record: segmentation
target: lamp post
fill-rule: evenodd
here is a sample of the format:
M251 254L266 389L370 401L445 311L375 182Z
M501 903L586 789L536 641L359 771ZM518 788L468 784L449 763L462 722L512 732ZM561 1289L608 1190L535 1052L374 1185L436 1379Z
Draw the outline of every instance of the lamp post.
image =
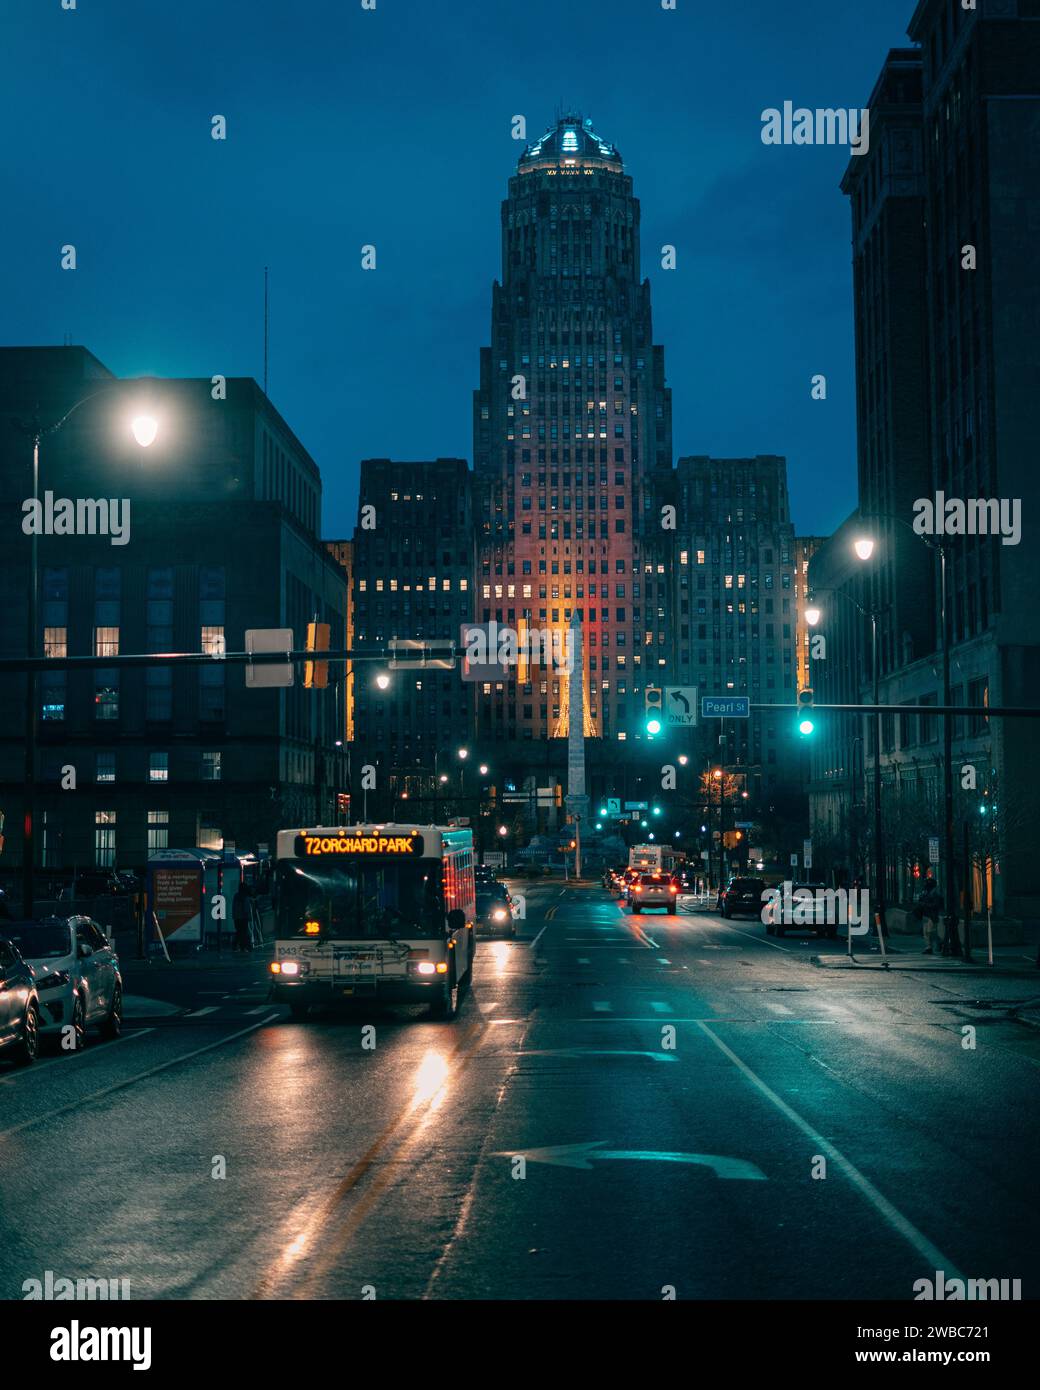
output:
M26 715L25 732L23 844L22 849L22 912L25 919L32 919L34 906L36 745L38 732L38 690L36 672L30 669L26 675ZM45 435L56 434L77 410L91 400L110 391L113 387L107 386L82 397L56 422L45 427L37 418L20 429L30 437L32 444L32 494L34 515L39 513L40 444ZM38 629L39 581L38 527L34 526L31 534L29 583L27 601L27 654L31 659L41 655ZM148 448L158 435L159 422L151 413L137 411L130 423L131 434L141 448Z
M946 930L942 947L942 955L962 956L954 902L955 874L953 769L952 764L952 716L947 712L943 716L944 877L945 921ZM943 704L948 708L951 703L951 641L947 583L947 545L941 540L923 535L905 518L889 513L864 513L865 519L878 519L898 522L932 550L938 552L940 564L940 634ZM863 544L869 544L868 558L874 547L873 540L864 540Z
M875 909L880 934L886 930L885 905L885 864L882 817L881 738L881 712L877 708L872 722L874 879ZM872 702L876 707L880 704L877 611L864 607L842 589L828 589L820 592L830 592L847 601L863 616L869 619L871 627ZM867 561L873 552L873 542L866 538L855 541L854 550L860 560ZM811 626L816 626L822 615L820 609L814 605L805 610L805 620Z

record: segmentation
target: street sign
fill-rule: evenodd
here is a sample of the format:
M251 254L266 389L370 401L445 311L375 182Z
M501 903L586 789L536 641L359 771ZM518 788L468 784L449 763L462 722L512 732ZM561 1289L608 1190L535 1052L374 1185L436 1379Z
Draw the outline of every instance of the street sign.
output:
M669 727L692 727L698 724L697 704L698 687L666 687L664 691L663 713L665 725Z
M625 801L625 811L638 810L645 810L649 809L649 803L646 801Z
M754 824L753 822L743 821L735 821L735 829L745 830L753 828Z
M606 801L607 814L612 816L620 814L621 810L621 802L620 798L607 798Z
M939 848L940 841L938 837L929 837L929 862L932 864L938 864L940 859Z
M392 638L388 644L390 659L387 664L390 670L411 669L433 669L450 670L454 668L456 648L454 641L449 639L422 640Z
M750 718L750 698L746 696L703 696L701 700L701 715L702 719L715 718Z
M791 867L797 868L799 863L799 857L797 853L793 853L790 857L790 861Z
M293 664L287 660L284 666L279 664L245 665L245 683L247 688L292 687L294 679ZM293 630L286 628L271 629L250 629L245 631L245 645L247 653L260 652L290 652L295 644Z
M810 838L803 841L803 863L805 868L812 868L812 842Z

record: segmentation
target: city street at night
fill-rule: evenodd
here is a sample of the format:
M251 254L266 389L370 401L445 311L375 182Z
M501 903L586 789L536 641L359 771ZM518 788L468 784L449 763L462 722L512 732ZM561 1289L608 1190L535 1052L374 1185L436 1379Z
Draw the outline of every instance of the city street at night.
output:
M47 1211L47 1219L0 1248L0 1296L17 1299L29 1271L86 1271L128 1279L130 1298L274 1299L333 1298L601 1299L724 1299L910 1299L917 1279L1014 1277L1035 1288L1040 1232L1031 1163L1040 1032L1007 1012L1036 992L1021 958L983 978L957 963L880 971L868 950L861 970L840 966L846 944L793 933L775 942L756 920L723 921L714 911L628 916L599 885L522 884L527 909L518 939L479 943L473 988L453 1023L433 1022L411 1007L291 1021L285 1008L265 1005L264 962L195 969L126 963L127 1019L121 1041L92 1043L76 1057L45 1057L28 1072L0 1069L4 1170L0 1222L16 1227L18 1211ZM53 1201L57 1171L40 1156L75 1155L61 1170L62 1201ZM978 1029L974 1049L963 1047L964 1027Z

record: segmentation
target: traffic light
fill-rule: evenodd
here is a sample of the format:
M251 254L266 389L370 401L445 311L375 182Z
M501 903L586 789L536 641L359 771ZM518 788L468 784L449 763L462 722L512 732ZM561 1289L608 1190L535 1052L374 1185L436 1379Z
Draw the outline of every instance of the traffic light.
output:
M648 686L645 691L646 733L652 737L660 734L663 728L663 690L659 687Z
M311 652L328 651L330 644L330 625L325 623L312 622L307 625L307 634L306 651ZM325 689L328 684L328 663L323 661L306 660L304 672L304 688Z
M811 716L814 702L814 692L811 686L798 691L797 698L797 703L799 715L798 730L803 737L810 737L815 732L815 723Z

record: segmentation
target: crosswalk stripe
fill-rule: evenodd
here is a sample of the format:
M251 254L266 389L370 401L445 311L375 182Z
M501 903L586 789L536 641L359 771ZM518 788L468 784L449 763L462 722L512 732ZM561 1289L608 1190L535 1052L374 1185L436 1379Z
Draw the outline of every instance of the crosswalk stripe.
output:
M200 1017L217 1011L217 1006L207 1006L185 1014L184 1017Z

